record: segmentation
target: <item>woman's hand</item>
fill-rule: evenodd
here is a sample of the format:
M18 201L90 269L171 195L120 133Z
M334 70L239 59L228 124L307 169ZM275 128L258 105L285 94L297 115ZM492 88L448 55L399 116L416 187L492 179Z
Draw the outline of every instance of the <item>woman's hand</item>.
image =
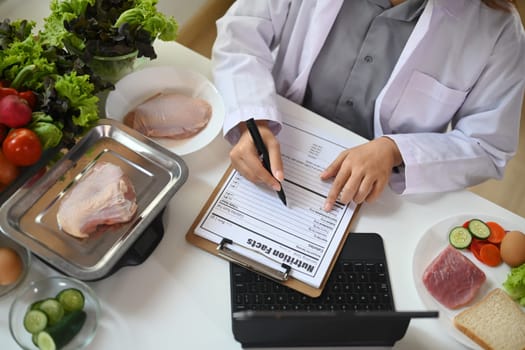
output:
M241 137L237 143L230 152L230 157L233 167L243 176L250 181L256 183L263 183L277 192L282 188L280 182L284 180L284 176L279 142L267 125L267 121L258 120L256 122L263 141L267 148L270 159L272 174L269 173L264 167L259 156L253 140L245 124L240 125L241 131Z
M366 201L370 202L376 199L382 192L389 180L393 167L400 165L402 162L402 158L395 142L387 137L380 137L362 145L343 151L321 175L321 180L326 180L335 176L335 178L325 203L324 209L329 212L332 208L340 193L339 200L343 203L348 203L352 201L359 203Z

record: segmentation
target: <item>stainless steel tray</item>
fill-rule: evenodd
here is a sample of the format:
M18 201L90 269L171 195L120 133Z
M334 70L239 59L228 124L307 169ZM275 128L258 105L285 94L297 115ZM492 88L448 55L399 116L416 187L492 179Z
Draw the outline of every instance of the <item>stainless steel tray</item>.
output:
M163 209L174 194L186 181L188 174L187 166L180 157L140 134L116 121L104 119L91 130L39 180L33 183L30 179L18 189L2 206L0 213L0 230L17 242L23 245L46 262L69 275L84 280L92 280L99 279L106 275L151 222ZM95 234L85 239L79 239L71 236L62 231L57 222L56 215L61 199L78 180L98 161L111 162L121 167L133 183L136 192L138 209L134 218L128 223L113 227L100 234Z

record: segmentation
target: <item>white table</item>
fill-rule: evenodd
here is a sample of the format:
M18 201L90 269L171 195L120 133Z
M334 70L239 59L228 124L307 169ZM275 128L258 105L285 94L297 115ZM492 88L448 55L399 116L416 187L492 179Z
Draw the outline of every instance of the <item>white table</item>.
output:
M165 233L164 238L148 260L139 266L124 268L106 279L89 283L101 300L102 315L96 337L88 349L241 349L240 344L234 340L231 329L228 263L187 243L184 236L228 165L229 146L220 135L204 149L183 157L189 168L189 179L170 201L164 215ZM430 226L444 218L463 213L476 213L499 217L520 227L525 227L525 219L467 191L430 195L398 196L387 189L375 203L363 205L353 227L354 232L379 232L384 240L397 310L426 310L417 293L412 275L412 263L413 253L420 237ZM395 345L395 349L459 349L464 347L448 335L437 319L417 319L412 321L405 337ZM159 58L149 64L158 65L171 64L196 70L211 78L209 60L178 44L161 42L156 46ZM333 133L338 137L359 138L354 134L332 124L297 105L282 99L283 111L306 119L315 118L318 127ZM0 348L4 350L17 348L8 331L8 311L15 294L0 298ZM29 276L22 288L31 281L57 272L35 259Z

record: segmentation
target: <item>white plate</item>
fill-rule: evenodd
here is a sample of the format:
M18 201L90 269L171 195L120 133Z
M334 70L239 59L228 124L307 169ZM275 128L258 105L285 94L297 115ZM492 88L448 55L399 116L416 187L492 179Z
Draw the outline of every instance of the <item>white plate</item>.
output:
M142 69L125 76L115 84L115 89L108 94L105 107L106 117L122 122L125 115L131 110L150 97L165 91L181 93L191 97L201 98L207 101L212 106L212 117L205 128L192 137L180 140L157 138L152 139L174 153L181 155L192 153L204 147L214 139L222 128L225 112L223 100L213 84L202 75L196 72L171 66L157 66Z
M450 335L454 337L457 341L472 349L481 349L476 343L455 328L453 324L453 317L465 308L451 310L439 303L427 290L422 281L422 277L425 269L440 252L449 244L448 239L448 232L455 226L461 225L466 221L474 218L478 218L485 221L494 221L498 223L506 230L519 230L523 231L525 228L519 227L502 219L485 215L469 214L462 214L445 219L435 224L428 229L417 244L413 260L413 276L417 291L422 301L427 308L439 310L439 318L440 322ZM490 267L480 262L468 251L463 251L464 256L468 258L486 274L486 280L480 289L475 299L468 305L471 305L479 300L494 288L503 288L502 285L510 271L510 267L504 263L497 267Z

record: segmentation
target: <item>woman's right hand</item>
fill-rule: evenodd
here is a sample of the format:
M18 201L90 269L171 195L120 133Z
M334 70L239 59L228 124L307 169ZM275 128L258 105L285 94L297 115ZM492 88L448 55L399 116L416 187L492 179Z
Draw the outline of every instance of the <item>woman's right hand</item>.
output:
M230 157L233 167L243 176L250 181L256 183L263 183L275 191L281 190L281 183L284 179L283 168L279 142L268 126L266 121L259 119L256 123L264 143L266 146L270 159L272 175L265 169L259 156L253 140L244 122L239 126L241 129L241 137L237 143L230 152Z

